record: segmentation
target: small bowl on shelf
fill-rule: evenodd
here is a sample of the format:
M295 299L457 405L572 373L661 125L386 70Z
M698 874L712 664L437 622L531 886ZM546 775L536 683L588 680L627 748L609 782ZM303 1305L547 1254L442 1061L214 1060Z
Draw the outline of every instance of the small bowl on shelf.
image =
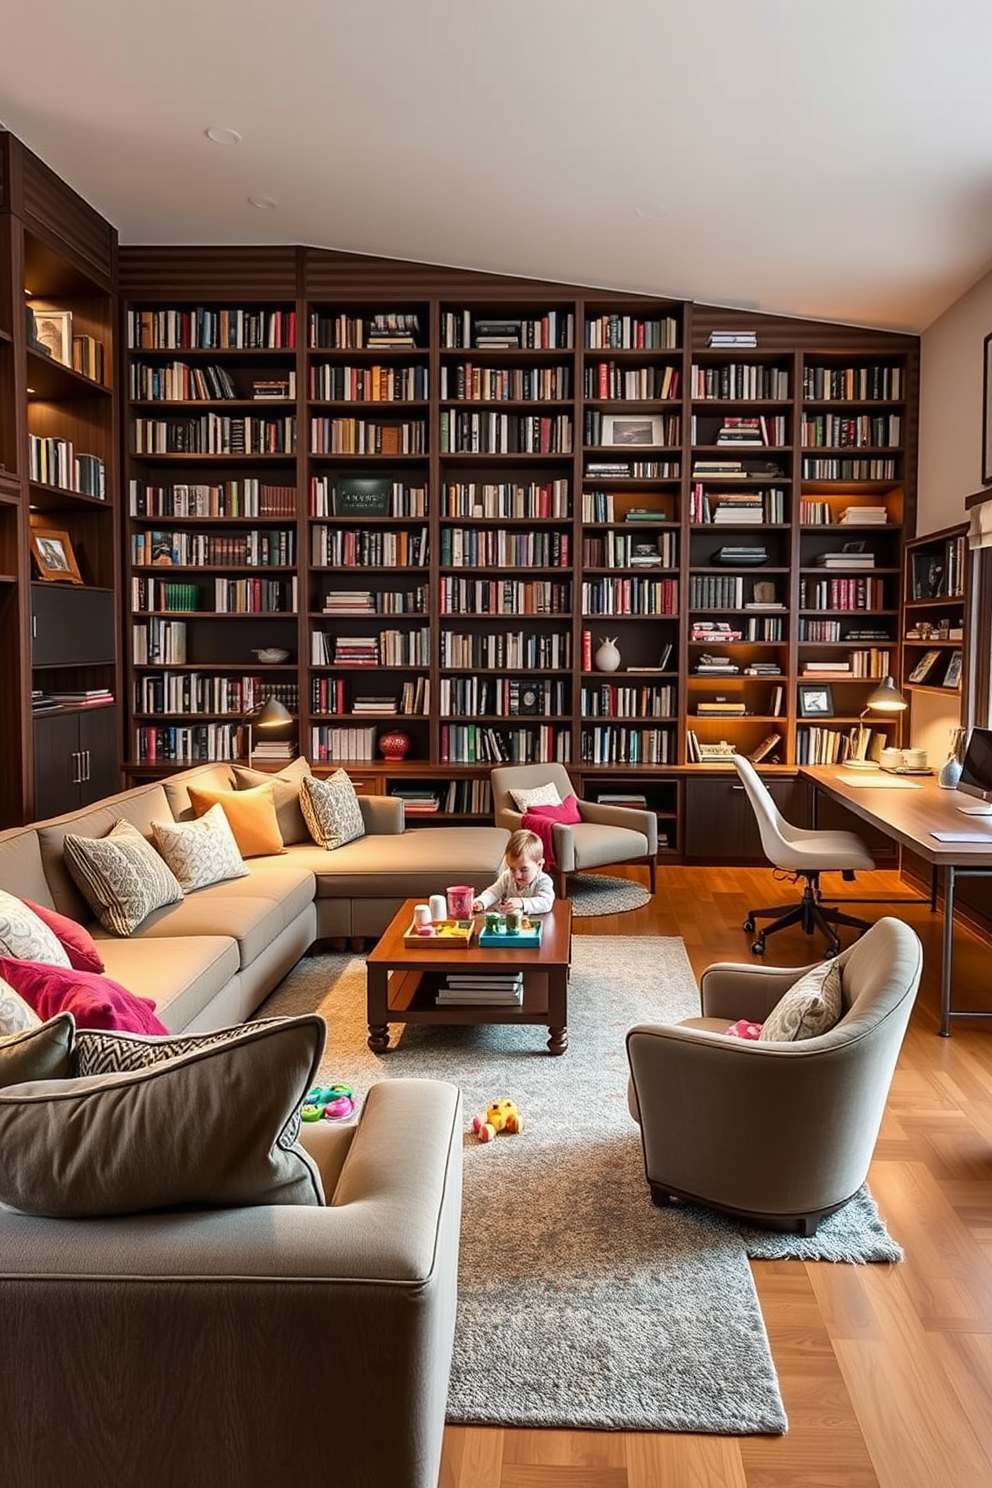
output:
M277 664L287 660L290 653L286 649L274 647L254 649L253 653L262 664Z

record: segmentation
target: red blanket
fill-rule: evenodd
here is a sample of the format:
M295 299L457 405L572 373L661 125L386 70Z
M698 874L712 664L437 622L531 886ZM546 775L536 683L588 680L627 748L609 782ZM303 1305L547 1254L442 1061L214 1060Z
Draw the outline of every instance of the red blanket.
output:
M568 795L560 806L533 806L522 817L522 827L532 831L541 838L544 850L545 868L554 867L556 862L553 843L553 827L556 822L569 825L581 823L581 819L577 798L573 795Z

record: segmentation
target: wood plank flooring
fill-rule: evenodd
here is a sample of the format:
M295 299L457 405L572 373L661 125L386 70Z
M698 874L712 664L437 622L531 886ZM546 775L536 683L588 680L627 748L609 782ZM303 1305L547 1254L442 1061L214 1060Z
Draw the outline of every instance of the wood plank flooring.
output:
M851 905L866 920L895 913L915 927L926 947L923 983L899 1063L869 1178L882 1213L908 1256L902 1265L890 1267L774 1262L752 1263L791 1427L777 1438L452 1427L447 1429L439 1488L856 1488L988 1488L992 1483L992 1020L957 1020L948 1040L937 1036L941 918L925 902ZM627 915L575 921L577 935L682 935L697 976L712 960L752 960L741 922L750 907L791 901L796 889L774 881L770 870L662 868L651 905ZM955 1001L971 1007L992 1007L992 949L961 928L955 940ZM793 927L768 939L767 964L800 966L818 958L821 945ZM893 873L876 873L852 886L824 876L825 893L903 897L908 889Z

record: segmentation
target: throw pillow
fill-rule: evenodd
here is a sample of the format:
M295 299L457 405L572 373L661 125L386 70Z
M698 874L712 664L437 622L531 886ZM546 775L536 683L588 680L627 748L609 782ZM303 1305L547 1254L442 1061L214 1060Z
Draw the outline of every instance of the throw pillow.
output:
M218 1044L237 1041L243 1034L245 1025L238 1025L208 1033L174 1035L155 1037L115 1030L77 1029L72 1051L70 1073L74 1076L100 1075L141 1069Z
M770 1012L762 1027L760 1041L797 1041L817 1036L826 1032L838 1022L843 1011L840 967L832 960L812 969L795 982Z
M155 844L186 893L221 881L247 876L249 871L245 865L223 807L218 803L195 821L178 823L152 820L151 828Z
M19 1033L39 1026L41 1021L31 1007L8 982L0 978L0 1036Z
M537 788L509 790L519 812L525 813L534 806L558 806L562 804L562 799L556 785L550 782Z
M0 1037L0 1089L25 1082L67 1078L70 1073L70 1059L75 1031L73 1019L69 1013L62 1013L49 1021L17 1033Z
M190 785L188 792L197 817L202 817L213 805L220 804L224 811L238 847L243 858L284 853L285 849L275 810L273 786L268 782L254 788L238 791Z
M127 936L154 910L179 901L183 896L181 885L162 858L137 829L124 819L119 819L105 837L94 839L67 833L63 840L64 860L71 876L104 928L116 935Z
M76 921L52 909L26 899L22 902L37 915L54 933L66 952L70 965L79 970L103 972L104 963L95 942L87 929ZM36 956L28 959L42 959Z
M300 786L300 805L312 839L328 850L333 850L365 835L365 827L358 798L350 778L343 769L339 769L326 780L310 776L303 779Z
M155 1015L155 1003L130 991L107 977L98 974L51 966L47 964L0 957L0 974L43 1020L63 1011L71 1011L79 1028L118 1029L164 1035L168 1030Z
M554 851L554 838L553 827L555 823L570 825L578 824L582 820L577 799L574 794L570 794L558 805L531 805L522 817L522 826L536 833L542 841L545 863L546 867L554 866L556 861Z
M744 1019L739 1019L725 1030L726 1035L747 1040L757 1041L760 1037L764 1025Z
M70 963L68 955L53 930L24 901L0 889L0 954L40 961L68 967Z
M0 1201L29 1214L71 1218L134 1213L182 1207L219 1208L252 1205L322 1205L323 1194L316 1166L297 1142L302 1101L316 1078L325 1039L324 1019L313 1014L242 1026L236 1039L202 1047L135 1071L25 1083L0 1092L0 1145L6 1157L0 1168Z
M311 839L300 805L300 783L303 777L310 774L310 765L302 756L273 775L236 764L231 767L237 789L242 790L271 782L273 789L275 809L283 844L309 843Z

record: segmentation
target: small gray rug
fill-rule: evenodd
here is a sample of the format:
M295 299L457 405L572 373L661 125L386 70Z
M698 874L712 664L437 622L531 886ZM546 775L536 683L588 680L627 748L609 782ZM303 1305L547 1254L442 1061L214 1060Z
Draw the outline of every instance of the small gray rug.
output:
M869 1195L825 1223L813 1242L747 1230L697 1207L653 1208L645 1181L638 1130L626 1108L625 1030L635 1021L684 1017L698 1010L698 995L682 942L675 937L576 937L569 997L570 1048L560 1059L546 1055L543 1027L428 1028L392 1024L395 1048L376 1056L366 1046L364 962L358 957L324 955L303 960L257 1014L261 1017L320 1009L330 1029L322 1079L351 1082L360 1101L371 1084L385 1077L424 1076L451 1080L462 1088L465 1108L465 1182L458 1315L447 1419L461 1423L720 1433L781 1433L788 1426L747 1255L814 1255L800 1248L833 1243L837 1259L897 1258ZM504 1095L518 1102L526 1130L480 1146L470 1131L472 1114Z
M577 918L620 914L642 908L650 902L651 895L648 889L636 881L597 873L577 873L568 878L568 895L572 902L573 916Z

